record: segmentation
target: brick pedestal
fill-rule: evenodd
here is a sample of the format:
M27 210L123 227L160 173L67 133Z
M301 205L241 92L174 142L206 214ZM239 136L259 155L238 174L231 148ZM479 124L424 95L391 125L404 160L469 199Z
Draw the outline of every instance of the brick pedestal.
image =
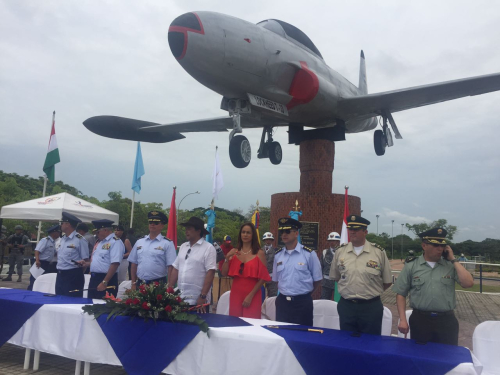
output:
M299 221L319 222L319 247L318 252L326 248L328 234L333 231L341 233L344 210L344 194L332 194L332 177L334 166L335 143L327 140L308 140L300 143L300 192L290 192L273 194L271 198L271 208L270 229L273 234L278 235L277 222L280 217L288 217L289 212L293 209L297 199L303 214ZM360 215L361 209L361 201L359 197L348 196L349 213Z

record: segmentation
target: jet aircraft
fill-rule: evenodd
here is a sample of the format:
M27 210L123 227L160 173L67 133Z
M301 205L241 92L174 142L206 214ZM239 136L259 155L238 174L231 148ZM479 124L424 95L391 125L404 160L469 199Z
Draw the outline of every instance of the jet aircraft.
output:
M270 159L272 164L279 164L282 159L281 145L273 140L273 128L288 125L289 143L298 144L303 140L312 139L345 140L345 134L369 131L377 127L381 118L381 129L374 132L374 147L377 155L383 155L387 147L393 146L392 130L397 140L402 138L392 115L396 112L463 97L477 95L500 90L500 73L372 94L368 94L364 52L361 51L359 82L357 87L326 64L320 52L307 35L294 26L276 19L270 19L254 24L231 16L213 12L199 11L184 14L176 18L169 27L168 40L172 54L186 71L199 82L222 96L221 109L227 111L229 116L172 124L160 124L113 116L98 116L87 119L83 124L91 131L105 137L158 143L169 142L185 138L183 133L196 132L225 132L229 130L229 154L234 167L245 168L251 161L251 148L248 139L240 133L246 128L263 128L257 157Z

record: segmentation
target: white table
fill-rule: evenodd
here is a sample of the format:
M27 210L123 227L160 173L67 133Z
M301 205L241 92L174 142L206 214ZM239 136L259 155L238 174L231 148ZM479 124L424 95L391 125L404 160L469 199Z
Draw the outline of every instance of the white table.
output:
M174 375L197 374L219 375L226 374L250 375L263 374L291 374L304 375L304 371L283 338L259 326L273 323L267 320L243 319L253 326L220 328L210 328L210 338L201 331L163 372ZM12 344L86 362L122 366L98 324L92 316L83 313L81 309L82 305L43 305L8 342ZM463 363L447 374L466 374L477 375L473 363Z

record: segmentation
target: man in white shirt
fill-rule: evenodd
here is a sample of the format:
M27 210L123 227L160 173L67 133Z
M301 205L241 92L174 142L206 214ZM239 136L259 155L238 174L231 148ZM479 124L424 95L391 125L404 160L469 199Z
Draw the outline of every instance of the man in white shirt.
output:
M197 305L201 306L210 302L210 293L216 269L216 251L212 244L206 242L204 238L208 233L204 226L204 222L199 218L195 217L191 217L188 222L179 224L185 227L185 234L188 241L182 244L177 257L173 264L173 269L169 279L169 286L174 287L177 282L182 296L188 304L195 306ZM204 306L199 309L202 312L207 312Z

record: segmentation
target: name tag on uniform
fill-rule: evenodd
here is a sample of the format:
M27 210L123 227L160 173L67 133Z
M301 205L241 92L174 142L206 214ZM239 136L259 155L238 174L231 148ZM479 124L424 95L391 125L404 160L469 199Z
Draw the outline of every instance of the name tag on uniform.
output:
M283 265L282 264L281 260L280 262L277 263L277 266Z
M306 264L304 263L299 262L298 265L302 265L301 266Z
M142 248L142 246L137 246L137 250L143 249Z
M159 246L159 247L153 249L156 250L164 250L163 247Z
M74 244L71 244L66 247L68 248L74 248L72 249L76 248Z

